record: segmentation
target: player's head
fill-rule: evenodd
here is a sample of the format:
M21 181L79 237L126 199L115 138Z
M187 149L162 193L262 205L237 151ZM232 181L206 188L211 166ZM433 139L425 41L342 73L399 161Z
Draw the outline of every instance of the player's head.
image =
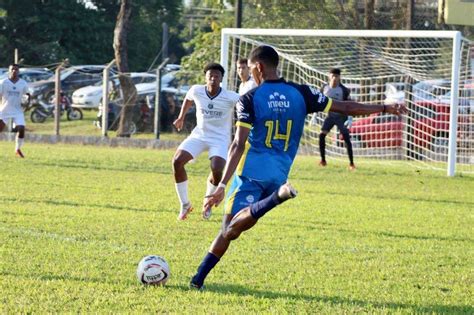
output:
M14 63L15 64L10 64L9 67L9 74L10 78L14 78L18 77L19 71L19 65Z
M219 64L217 63L209 63L204 67L204 71L206 80L206 85L207 85L214 88L219 87L225 72L224 68Z
M249 79L250 73L248 65L248 59L246 58L239 58L236 62L237 73L240 79L245 82L246 81Z
M338 84L339 86L340 80L341 70L338 68L333 68L329 70L329 82L328 82L331 87L336 87Z
M257 47L252 50L249 56L248 60L249 60L248 64L252 75L258 85L262 83L265 75L271 74L276 74L279 61L279 57L277 52L270 46L263 45Z

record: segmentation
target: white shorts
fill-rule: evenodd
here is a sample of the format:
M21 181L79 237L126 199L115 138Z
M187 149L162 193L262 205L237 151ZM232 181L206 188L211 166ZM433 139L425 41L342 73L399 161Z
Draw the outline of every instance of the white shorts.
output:
M203 151L208 150L208 157L211 158L215 156L221 157L225 160L227 159L227 155L229 143L228 141L216 140L206 140L190 136L183 141L177 149L189 152L195 160Z
M22 113L12 114L4 115L4 114L0 112L0 120L1 120L6 124L10 118L11 119L12 119L15 126L20 126L18 125L25 126L25 121L24 114Z

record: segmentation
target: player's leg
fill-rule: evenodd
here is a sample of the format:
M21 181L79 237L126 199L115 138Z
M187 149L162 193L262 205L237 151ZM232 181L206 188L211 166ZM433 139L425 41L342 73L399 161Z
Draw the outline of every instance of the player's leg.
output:
M187 174L185 169L185 165L191 160L199 155L205 148L200 140L193 138L189 137L184 140L178 148L173 158L173 169L175 180L175 186L178 197L181 205L180 212L178 216L178 220L185 220L187 216L193 209L190 201L188 195L188 179Z
M327 135L331 129L334 125L334 121L333 121L332 117L329 116L324 120L320 135L319 136L319 144L320 154L321 160L319 164L322 166L326 166L327 165L325 153L326 142L325 141Z
M352 144L351 142L349 129L344 125L346 119L344 116L344 118L339 121L338 120L337 126L339 130L343 137L347 151L350 163L349 168L350 170L354 170L355 166L353 158L353 151Z
M226 141L225 143L221 141L220 143L212 144L209 145L209 151L210 165L211 171L207 180L207 187L205 196L211 195L217 188L218 184L222 178L224 168L225 168L228 144ZM202 215L204 219L209 219L211 215L212 211L212 207L205 208L204 205L206 201L205 197L203 201Z
M203 259L200 264L195 275L191 278L190 287L196 289L202 288L205 279L209 273L215 266L220 260L220 259L225 253L229 246L231 241L223 237L222 233L226 228L234 215L230 214L224 214L222 228L214 240L208 252Z
M192 279L190 286L193 288L201 288L207 275L214 267L225 253L231 242L239 237L241 233L253 227L263 215L281 203L296 196L296 192L289 183L285 183L268 196L242 209L235 214L225 217L222 229L212 244L210 249L200 265L196 274ZM248 194L250 188L258 186L255 182L251 182L235 176L233 184L227 196L226 205L226 211L233 211L241 204L250 201L249 196L254 196ZM258 195L262 193L261 186L258 191L254 191L254 195ZM241 181L240 187L237 181Z
M19 157L24 158L24 155L21 149L24 143L25 133L25 122L23 113L15 116L13 120L14 120L16 134L15 143L15 154Z

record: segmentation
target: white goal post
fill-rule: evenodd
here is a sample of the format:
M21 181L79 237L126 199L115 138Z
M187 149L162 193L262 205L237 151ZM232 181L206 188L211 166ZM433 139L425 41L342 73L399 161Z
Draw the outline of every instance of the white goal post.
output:
M474 173L474 44L462 37L459 31L401 31L379 30L313 30L281 29L244 29L224 28L221 34L221 63L227 69L222 86L236 90L237 84L235 61L240 57L247 57L253 47L264 44L274 47L280 55L279 71L285 79L319 87L325 82L330 68L336 67L342 70L342 81L351 91L351 99L370 104L391 104L398 102L407 105L409 112L401 121L391 115L375 115L354 119L351 135L355 156L392 160L412 160L421 166L446 170L449 177L457 172ZM307 119L301 150L311 154L319 154L317 137L325 115L319 113ZM345 147L334 127L327 139L327 155L345 157Z

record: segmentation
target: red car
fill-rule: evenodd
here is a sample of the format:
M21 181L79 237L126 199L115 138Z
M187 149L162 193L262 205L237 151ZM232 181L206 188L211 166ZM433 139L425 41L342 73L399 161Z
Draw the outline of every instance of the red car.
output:
M392 115L383 114L373 114L367 117L356 119L350 129L352 143L354 147L400 147L402 144L402 138L403 124L400 118ZM341 134L338 140L343 141Z

